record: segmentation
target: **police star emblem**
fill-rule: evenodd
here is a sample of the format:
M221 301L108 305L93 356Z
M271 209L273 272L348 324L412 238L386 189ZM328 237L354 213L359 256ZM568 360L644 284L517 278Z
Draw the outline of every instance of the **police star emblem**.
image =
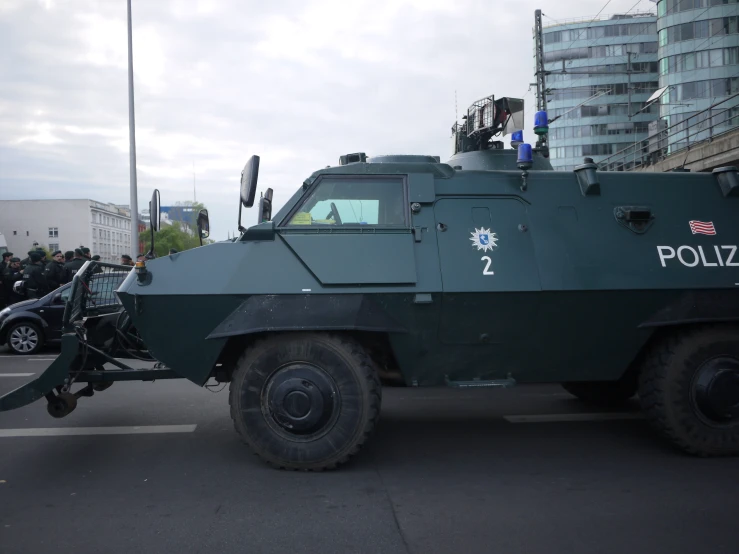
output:
M481 228L479 229L475 228L475 232L471 232L472 236L470 239L472 242L472 246L477 248L478 251L481 250L485 251L490 250L497 246L497 240L496 233L492 233L489 229Z

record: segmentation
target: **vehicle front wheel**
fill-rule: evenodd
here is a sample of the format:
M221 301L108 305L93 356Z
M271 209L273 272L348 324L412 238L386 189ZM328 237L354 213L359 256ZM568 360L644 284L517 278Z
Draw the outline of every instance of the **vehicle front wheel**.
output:
M642 407L651 425L674 445L688 453L701 456L739 455L739 327L726 325L702 327L675 333L654 346L640 374L639 394Z
M43 346L43 333L39 326L34 323L25 321L16 323L8 330L7 341L10 351L16 354L25 355L36 354Z
M239 360L230 385L229 401L231 414L236 430L253 452L273 467L300 470L318 470L333 469L349 460L360 448L372 432L379 417L381 401L381 386L372 362L360 344L346 336L318 333L286 333L259 340L247 349Z

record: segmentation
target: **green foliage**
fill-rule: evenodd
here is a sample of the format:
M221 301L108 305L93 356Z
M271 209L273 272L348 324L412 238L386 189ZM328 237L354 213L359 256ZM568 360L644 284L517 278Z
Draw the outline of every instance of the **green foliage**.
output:
M169 219L174 223L170 224L162 223L160 231L155 233L155 251L156 257L167 256L172 248L180 252L201 246L196 225L197 214L199 210L205 208L204 204L187 201L176 203L169 213ZM149 228L139 235L145 246L143 254L148 252L151 242L151 232ZM188 209L194 210L191 226L182 222ZM203 239L203 245L216 242L210 239Z
M51 254L52 251L44 244L38 244L38 245L31 248L28 250L36 250L37 248L41 248L45 251L47 261L52 259ZM26 253L20 253L23 255L19 255L16 251L14 254L18 257L22 259L24 259L29 255Z

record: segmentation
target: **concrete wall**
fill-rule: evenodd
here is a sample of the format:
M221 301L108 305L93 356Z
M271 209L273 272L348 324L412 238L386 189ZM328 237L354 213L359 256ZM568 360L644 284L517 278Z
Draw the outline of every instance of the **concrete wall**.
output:
M87 199L77 200L0 200L0 230L4 235L8 244L8 249L23 259L32 248L34 241L47 248L56 243L62 251L73 250L81 245L90 248L92 255L99 254L104 262L118 262L122 253L128 253L135 257L136 253L130 253L130 217L128 211L114 206ZM57 228L59 237L49 237L49 228Z
M28 251L32 249L34 240L45 247L55 243L63 250L73 250L81 245L90 246L92 242L90 204L89 199L77 200L0 200L0 230L5 236L9 250L22 259L26 257ZM58 229L58 238L49 238L49 230L52 226Z
M699 143L689 149L679 151L667 157L656 164L638 169L643 172L666 172L683 166L693 172L710 171L716 168L731 165L739 167L739 129L718 136L709 142Z

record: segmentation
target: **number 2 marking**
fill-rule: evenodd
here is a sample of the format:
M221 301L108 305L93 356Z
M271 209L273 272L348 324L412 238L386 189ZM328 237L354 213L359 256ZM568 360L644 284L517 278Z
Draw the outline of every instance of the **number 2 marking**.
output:
M491 258L487 256L483 256L480 261L482 261L486 260L487 262L485 267L483 270L483 275L494 275L494 272L490 270L490 266L492 262Z

